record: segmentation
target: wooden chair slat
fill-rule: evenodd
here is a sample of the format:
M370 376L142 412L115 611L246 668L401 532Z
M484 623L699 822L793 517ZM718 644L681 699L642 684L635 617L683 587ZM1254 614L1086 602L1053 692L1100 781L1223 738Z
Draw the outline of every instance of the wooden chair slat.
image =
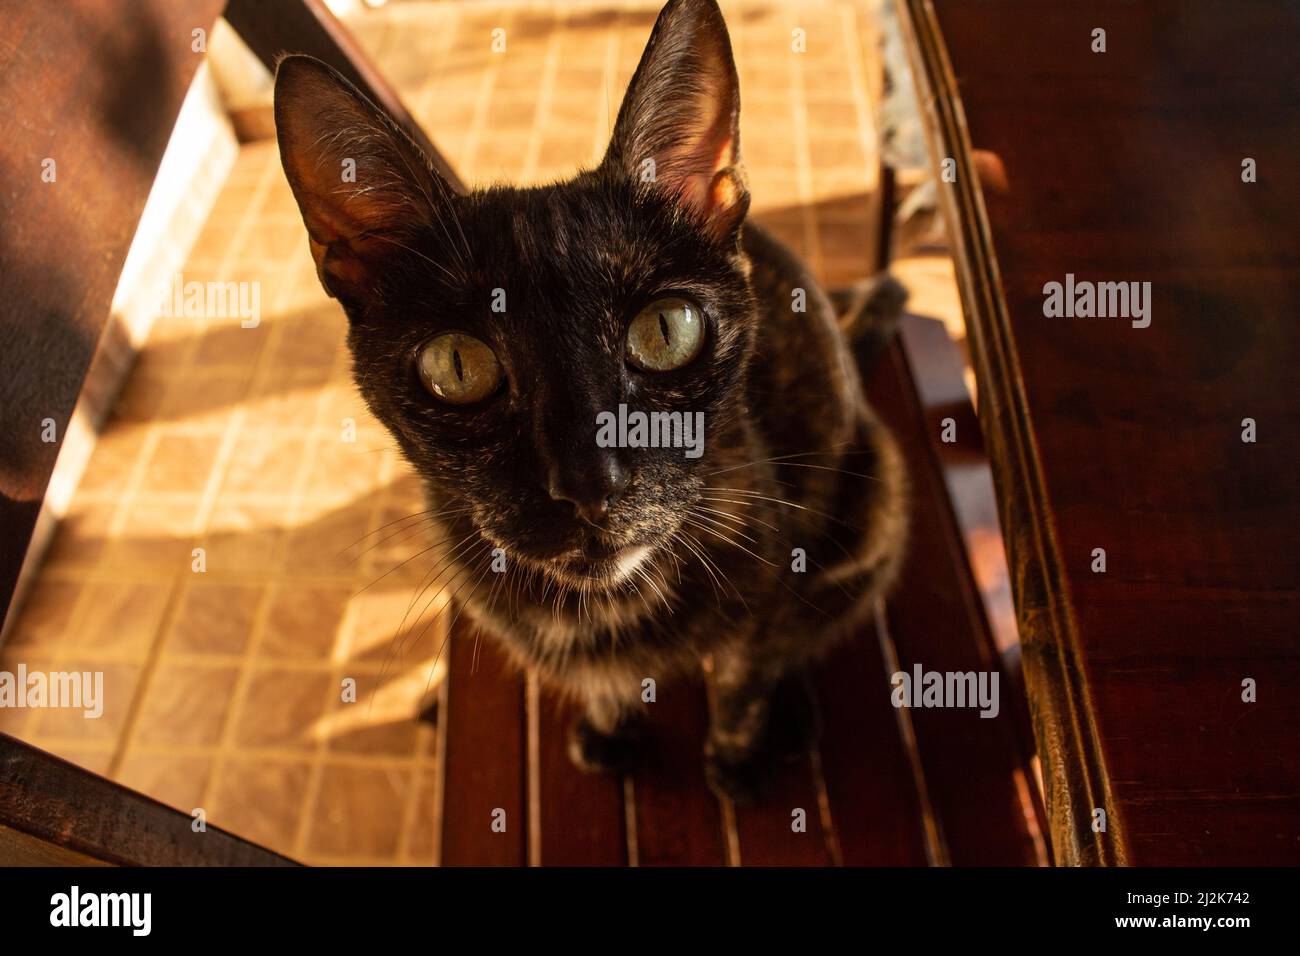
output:
M1005 680L969 568L960 533L930 442L939 438L928 434L908 358L902 346L896 343L871 377L867 389L875 407L893 428L907 462L912 483L912 536L899 587L886 605L900 670L911 673L918 663L926 671L999 673L999 712L997 718L982 718L977 707L910 708L909 713L915 732L931 802L942 826L952 864L1006 865L1039 863L1039 853L1028 822L1033 808L1025 803L1029 788L1016 737L1011 688ZM904 322L933 322L909 316Z
M738 837L740 864L748 866L825 866L833 863L820 813L818 789L811 757L806 754L783 763L760 805L735 808L735 821ZM804 830L799 833L793 829L794 813L797 809L803 811Z
M0 860L6 865L239 866L292 866L296 862L211 824L196 833L192 816L0 732Z
M702 755L709 709L702 682L678 679L658 681L651 719L652 748L647 766L633 775L636 830L637 861L639 865L725 865L727 861L721 806L705 783Z
M815 671L814 678L824 730L819 746L833 829L842 862L846 865L924 865L928 862L920 802L911 765L898 727L897 716L888 702L888 676L873 627L866 628L863 634L837 647Z
M981 590L982 619L988 623L974 632L979 643L1001 657L1003 684L1002 702L1011 717L1021 767L1030 768L1036 749L1021 663L1021 652L993 480L978 419L963 381L964 361L942 323L913 317L902 323L899 333L924 422L924 434L938 464L938 472L969 560L960 574ZM1036 841L1050 860L1051 851L1044 836L1047 830L1046 811L1037 786L1025 781L1034 817L1031 825ZM958 440L950 444L938 440L948 416L955 420Z
M575 707L550 698L543 691L534 705L537 710L539 833L541 865L580 866L603 866L624 865L629 861L622 778L613 775L584 773L575 768L567 754L567 732L575 712Z
M449 655L445 705L437 718L447 722L445 756L441 859L442 865L522 865L527 862L526 739L524 682L517 670L509 666L490 639L481 635L477 642L477 665L474 629L461 618L455 624L445 652ZM505 810L505 832L492 831L493 815L497 809Z

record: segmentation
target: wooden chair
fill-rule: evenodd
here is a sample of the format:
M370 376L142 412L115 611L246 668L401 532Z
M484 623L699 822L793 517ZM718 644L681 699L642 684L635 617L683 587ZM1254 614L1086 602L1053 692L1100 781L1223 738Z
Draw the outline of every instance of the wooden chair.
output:
M908 315L884 359L859 354L870 401L899 438L913 482L913 528L909 556L898 588L867 629L832 654L812 675L825 730L816 748L788 764L761 805L739 809L715 798L705 785L700 754L709 712L706 680L660 685L651 717L653 754L645 769L622 779L586 776L571 766L564 747L570 713L541 694L536 682L513 673L487 642L477 641L463 618L450 642L449 676L441 691L439 732L441 821L438 858L443 865L1043 865L1051 860L1043 835L1044 813L1032 767L1033 742L1016 655L1008 668L1000 658L971 569L957 498L964 518L993 510L991 477L965 384L961 356L938 320ZM889 675L917 664L940 671L998 671L1004 693L1001 719L984 720L971 710L895 710L888 704ZM880 164L874 263L881 274L890 266L897 184L893 168ZM957 423L960 441L949 445L939 439L946 419ZM505 810L506 832L490 827L495 812ZM791 827L801 810L807 829Z
M966 400L959 357L940 322L910 315L902 323L900 337L867 381L871 400L897 435L909 464L914 488L913 537L900 586L869 627L835 652L812 675L825 729L816 750L788 763L763 803L741 809L716 799L704 782L701 753L709 706L705 681L661 682L651 711L652 757L645 769L624 779L585 775L572 767L564 750L569 714L506 666L486 640L476 644L470 627L459 625L450 642L449 672L439 710L442 821L439 859L443 865L749 865L920 865L929 864L1032 865L1047 862L1027 752L1023 703L1001 664L971 571L945 478L954 454L939 441L941 422ZM1000 672L1003 710L998 719L981 719L974 709L895 710L889 703L889 675L918 663L928 670ZM791 826L801 810L807 826L803 833ZM502 810L506 832L492 829Z
M1046 862L1024 702L992 639L950 493L958 470L983 469L973 426L962 455L939 440L943 418L972 422L957 354L939 322L910 316L867 382L871 400L896 433L910 467L914 491L912 543L900 587L866 627L811 675L826 730L815 749L788 763L764 803L741 809L716 799L704 783L701 753L709 701L704 680L661 684L651 720L654 760L645 770L624 779L580 774L564 753L567 715L532 682L505 668L489 642L475 648L462 626L450 642L449 674L438 706L440 858L441 864L642 865L669 864L1037 864ZM0 855L57 862L284 864L284 858L217 830L212 840L186 841L190 818L0 734ZM404 124L454 182L459 182L380 76L317 0L272 5L230 0L225 15L268 64L284 49L306 50L334 64ZM6 307L50 310L73 321L43 330L66 355L71 377L36 383L42 399L71 410L77 381L108 311L113 281L131 236L122 228L90 287L19 284ZM972 709L895 710L889 703L889 674L916 664L929 670L997 672L1003 689L1001 715L989 721ZM104 213L134 223L193 65L172 72L137 181L105 190L118 204ZM26 495L0 500L0 532L23 548L54 458L52 450L21 462ZM13 222L31 224L50 213L39 198L3 208ZM209 2L166 15L210 25L222 4ZM0 566L0 608L7 604L18 564ZM2 350L0 373L17 372L21 351ZM54 30L47 21L31 21L31 29ZM504 833L493 829L504 810Z

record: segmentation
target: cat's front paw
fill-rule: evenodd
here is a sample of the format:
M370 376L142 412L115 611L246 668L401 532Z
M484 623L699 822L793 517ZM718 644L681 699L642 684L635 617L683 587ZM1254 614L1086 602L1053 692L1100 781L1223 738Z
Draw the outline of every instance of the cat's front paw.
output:
M705 774L708 785L717 796L729 798L739 806L750 806L758 802L763 795L772 776L774 760L771 752L761 747L753 747L741 750L725 747L711 738L705 744Z
M635 769L641 761L644 750L644 736L642 723L633 721L623 723L612 733L605 733L595 728L585 717L580 717L570 728L568 740L568 752L571 760L576 767L585 772L625 773Z
M768 714L759 731L746 734L725 731L733 722L715 720L705 746L705 768L707 781L716 794L728 797L741 806L752 805L761 799L782 763L805 755L820 734L820 721L807 679L802 672L794 672L782 679L775 688L768 702Z

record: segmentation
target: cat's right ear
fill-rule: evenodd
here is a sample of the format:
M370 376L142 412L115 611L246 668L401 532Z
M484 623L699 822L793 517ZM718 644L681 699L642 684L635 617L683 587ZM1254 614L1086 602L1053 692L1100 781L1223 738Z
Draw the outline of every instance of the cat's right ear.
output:
M303 217L320 280L328 293L344 301L364 302L374 297L385 261L407 244L407 237L439 221L440 207L450 201L451 190L431 166L420 149L389 117L332 68L311 56L293 55L283 58L276 71L274 103L276 130L284 171Z
M739 148L739 85L725 22L715 0L669 0L659 15L618 114L603 166L618 169L669 196L678 206L698 218L712 235L734 239L750 205Z

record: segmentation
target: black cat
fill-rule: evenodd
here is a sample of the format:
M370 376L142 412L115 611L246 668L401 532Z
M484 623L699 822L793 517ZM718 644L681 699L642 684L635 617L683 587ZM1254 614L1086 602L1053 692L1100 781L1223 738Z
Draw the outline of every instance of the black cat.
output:
M636 757L644 682L711 664L715 703L705 759L714 789L742 800L754 797L780 729L769 720L772 699L884 592L896 570L906 535L906 481L895 445L862 398L857 372L825 295L790 251L746 219L749 197L740 160L738 84L724 21L713 0L672 0L660 15L618 115L609 150L599 166L563 183L533 188L496 187L456 196L394 123L330 68L306 56L288 56L277 69L275 111L283 166L304 218L321 282L346 310L356 381L365 399L427 484L437 518L449 591L517 661L586 706L571 738L574 761L587 768L623 769Z

